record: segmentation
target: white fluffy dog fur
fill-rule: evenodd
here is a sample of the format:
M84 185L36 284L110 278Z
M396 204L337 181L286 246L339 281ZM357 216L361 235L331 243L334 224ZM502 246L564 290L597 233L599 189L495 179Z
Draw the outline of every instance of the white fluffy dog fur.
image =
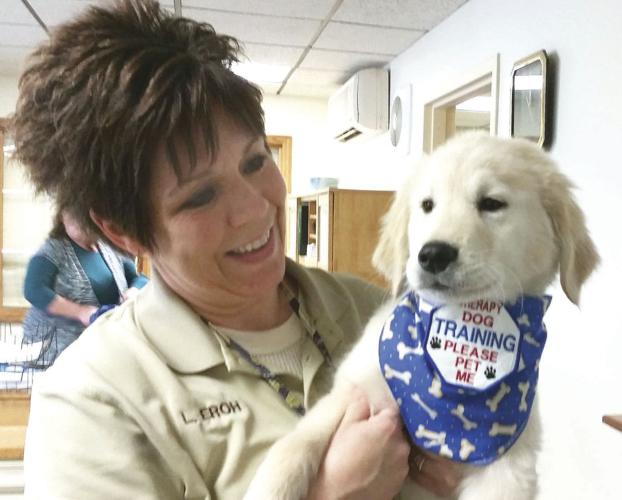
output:
M572 185L543 151L528 141L496 138L477 133L468 133L456 137L417 163L412 175L396 194L393 204L384 218L380 241L374 255L374 264L388 279L396 297L407 288L435 301L462 303L474 299L485 298L505 302L523 295L542 295L558 273L565 295L577 305L581 287L598 262L598 256L585 225L584 218L571 193ZM343 415L354 382L365 391L374 411L395 403L378 365L378 338L385 320L395 305L393 301L379 309L367 325L361 338L341 364L336 374L333 389L310 410L293 431L275 444L260 467L245 497L249 500L296 500L304 497L320 465L327 446ZM461 500L522 500L534 498L537 489L536 460L540 434L536 403L526 428L511 450L487 466L465 466L465 475L455 494ZM419 250L430 241L447 243L458 249L458 257L443 272L431 274L419 265ZM435 497L408 480L402 497L420 500Z

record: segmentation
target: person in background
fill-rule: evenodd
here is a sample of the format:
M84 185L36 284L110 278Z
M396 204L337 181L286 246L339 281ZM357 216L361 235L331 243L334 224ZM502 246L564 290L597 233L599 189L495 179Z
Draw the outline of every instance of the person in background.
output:
M215 32L211 25L172 15L152 0L126 0L108 8L92 6L78 18L56 28L32 57L20 81L14 128L17 153L38 190L50 193L80 215L80 226L88 226L128 253L148 255L154 276L139 295L97 320L34 385L25 449L25 498L240 499L270 446L295 426L301 415L329 390L335 366L359 336L368 319L387 293L355 277L304 267L284 257L286 186L267 146L260 90L231 71L240 47L236 39ZM371 412L367 401L354 394L334 436L308 498L327 500L338 498L386 500L397 494L409 470L409 446L396 411ZM441 494L451 491L458 474L447 461L430 457L422 467L413 467L415 478Z
M28 263L24 285L24 296L33 305L24 318L23 329L25 343L42 342L42 350L35 364L40 368L46 368L53 364L60 353L80 336L82 332L100 312L120 303L134 295L146 284L148 278L137 274L134 263L97 237L95 233L84 229L68 209L57 211L49 237L32 257Z

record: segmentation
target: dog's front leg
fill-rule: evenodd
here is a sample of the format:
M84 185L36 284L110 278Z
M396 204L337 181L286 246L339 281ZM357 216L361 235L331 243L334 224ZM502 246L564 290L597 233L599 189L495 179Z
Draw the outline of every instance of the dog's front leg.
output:
M316 405L301 419L295 429L275 443L258 469L245 495L243 500L298 500L305 497L313 480L316 476L328 445L343 416L351 397L346 385L342 385L334 388L331 392L318 401Z
M490 464L482 467L476 466L470 467L461 485L459 500L533 500L537 492L537 475L536 471L537 453L540 446L540 424L536 402L533 407L531 416L523 433L516 442L502 457Z

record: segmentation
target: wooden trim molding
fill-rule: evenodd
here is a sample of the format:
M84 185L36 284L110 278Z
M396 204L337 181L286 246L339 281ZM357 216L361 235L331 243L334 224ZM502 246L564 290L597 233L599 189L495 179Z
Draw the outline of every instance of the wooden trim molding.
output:
M292 157L292 138L289 136L268 135L266 139L269 148L274 148L279 151L278 158L278 166L285 181L287 189L287 193L291 193L291 179Z
M492 58L464 75L444 80L440 87L436 85L429 90L429 96L424 99L423 116L423 149L424 153L430 153L454 133L454 111L456 104L480 94L481 90L489 90L491 99L490 120L490 135L496 136L498 131L498 98L499 76L499 53Z
M21 323L23 320L28 308L16 307L8 307L0 306L0 322Z

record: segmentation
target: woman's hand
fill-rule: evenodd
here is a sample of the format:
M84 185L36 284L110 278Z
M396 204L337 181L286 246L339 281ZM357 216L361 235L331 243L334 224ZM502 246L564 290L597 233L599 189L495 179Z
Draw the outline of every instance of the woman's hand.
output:
M84 305L79 306L78 319L84 326L89 326L92 314L96 312L98 308L96 306Z
M399 491L408 473L408 457L410 445L402 430L401 420L395 409L385 409L370 417L369 403L365 397L359 397L349 405L341 422L332 439L308 499L319 500L339 499L382 500L393 498Z
M412 447L409 458L410 470L409 474L410 478L420 485L438 496L444 497L452 494L462 478L462 474L463 466L446 458L426 453L417 447Z
M90 323L90 316L97 310L97 306L80 304L69 300L57 294L46 309L48 313L59 316L63 316L81 322L86 328Z

